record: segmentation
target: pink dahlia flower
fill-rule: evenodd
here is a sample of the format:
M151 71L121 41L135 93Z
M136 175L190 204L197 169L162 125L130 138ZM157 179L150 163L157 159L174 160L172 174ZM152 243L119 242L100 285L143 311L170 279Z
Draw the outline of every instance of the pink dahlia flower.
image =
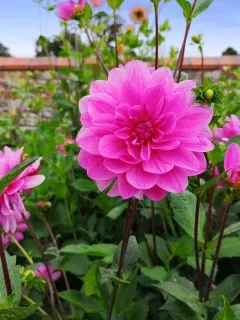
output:
M227 172L228 177L230 182L238 189L240 189L240 147L238 144L234 143L232 143L228 148L225 156L224 163L224 168Z
M92 6L96 8L99 7L103 6L105 1L106 0L91 0Z
M3 236L3 243L5 246L10 244L11 240L11 237L13 237L18 241L22 241L24 238L24 233L28 228L24 221L22 217L22 215L17 215L15 218L15 220L17 224L15 232L4 233ZM26 219L29 219L30 215L28 211L27 213L26 211L23 213Z
M86 0L79 0L77 3L73 0L69 0L67 1L61 2L57 4L57 8L56 13L59 18L66 21L73 19L75 15L83 11L84 7L86 3Z
M49 277L46 265L44 264L39 264L37 269L35 271L35 276L43 279L47 281L48 279L49 281ZM57 271L55 271L55 269L53 265L48 265L48 267L51 277L53 281L57 281L61 276L61 272Z
M161 68L154 71L141 61L131 61L125 67L113 69L109 74L108 81L95 81L91 84L90 95L81 99L79 104L83 128L79 132L76 142L81 149L78 160L81 167L86 168L88 176L96 181L100 190L104 190L109 185L114 184L109 192L110 196L120 196L125 199L135 196L141 199L144 195L153 200L160 200L169 192L181 192L185 190L188 184L188 176L194 176L206 170L206 160L203 153L214 148L210 140L211 135L208 125L212 117L212 110L206 107L192 105L194 97L191 90L195 85L193 81L185 81L178 84L174 82L171 71L167 68Z
M38 174L40 163L40 159L39 159L27 168L10 183L3 191L0 196L0 223L6 233L10 232L14 233L17 228L17 222L22 213L25 213L26 211L20 195L23 191L28 191L37 186L43 182L45 178L43 175ZM12 151L9 147L5 147L3 152L0 152L0 178L4 177L4 176L16 166L20 164L22 155L23 149L20 149L16 151Z
M224 128L218 128L214 130L214 136L216 141L223 142L223 143L228 141L229 139L230 138L234 136L240 135L240 122L239 118L235 115L230 115L227 119L228 122L222 127Z

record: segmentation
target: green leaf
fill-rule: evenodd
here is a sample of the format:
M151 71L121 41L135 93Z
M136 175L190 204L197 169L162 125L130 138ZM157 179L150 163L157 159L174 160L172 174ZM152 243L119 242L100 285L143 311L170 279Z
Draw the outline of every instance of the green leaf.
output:
M87 297L82 295L81 292L75 290L72 290L68 291L64 291L57 294L63 299L69 302L75 306L79 307L85 311L87 313L99 313L104 312L105 309L103 304L97 298L91 297Z
M196 292L191 291L190 289L178 283L171 281L165 281L159 284L153 286L161 291L161 292L166 293L171 296L184 303L185 304L194 311L201 314L203 313L203 307L199 301L199 298Z
M100 243L98 244L89 245L85 244L73 244L67 245L60 250L61 253L67 253L80 254L90 256L103 257L112 256L117 246L113 244L106 244Z
M196 269L196 260L194 256L191 256L187 257L187 264L193 268L194 269ZM205 274L209 276L211 271L212 263L213 261L209 259L206 259Z
M137 241L135 236L131 236L129 239L128 245L124 261L123 272L131 272L136 266L137 262L139 258L138 246ZM122 244L122 240L115 252L113 260L113 266L112 264L113 270L117 270L118 268L121 250Z
M62 265L62 268L66 271L78 276L80 276L86 274L88 267L89 262L88 257L78 254L66 254L64 257Z
M234 312L235 318L236 320L240 319L240 304L235 304L237 305L232 305L232 308Z
M107 2L110 7L110 8L114 10L119 9L122 4L124 0L107 0Z
M147 320L149 306L149 301L146 299L142 299L135 302L133 303L130 310L128 312L128 319L146 320Z
M97 189L96 185L93 181L86 179L76 179L72 184L73 187L78 191L82 192L86 192L97 191Z
M227 258L236 257L240 257L240 237L227 237L223 239L222 242L219 255L220 258ZM214 255L217 243L217 238L209 243L207 251L208 254L213 256Z
M114 208L108 212L106 216L111 219L114 220L118 219L124 212L128 205L126 204L128 203L125 203L121 204L121 205Z
M207 190L214 186L216 186L219 182L226 181L225 174L225 172L222 173L217 177L211 179L205 183L203 184L195 190L195 192L197 195L201 195Z
M224 229L224 236L231 235L229 234L235 233L239 231L240 231L240 222L235 222L237 223L233 223L229 226ZM219 235L219 233L213 238L216 239L217 239Z
M132 272L128 280L129 280L129 284L120 284L118 289L116 298L115 307L117 313L122 313L126 311L131 306L135 293L137 285L137 270L133 271L135 272Z
M96 294L98 291L97 274L98 266L97 264L93 264L84 277L83 282L84 280L83 292L84 290L84 295L89 296Z
M223 296L224 304L224 305L221 311L215 316L214 320L237 320L235 316L235 314L230 304L227 299Z
M93 14L91 6L87 3L86 4L84 8L84 17L86 22L90 21L92 17L92 12Z
M28 307L24 307L10 306L7 308L6 309L5 305L0 305L0 318L6 320L22 320L28 318L34 314L39 306L40 305L34 304L33 304Z
M165 240L162 238L158 236L156 237L157 249L157 253L158 257L162 260L164 264L168 266L169 262L171 259L171 255L169 251ZM152 234L146 234L145 236L150 247L153 251L153 238Z
M6 252L5 251L6 256L9 273L13 292L14 293L13 304L17 304L20 302L21 296L21 292L20 271L20 266L16 266L16 256L11 256ZM4 278L1 263L0 264L0 304L3 304L6 300L7 296Z
M235 143L240 144L240 135L236 135L238 136L234 136L229 139L227 143L228 145L232 143Z
M192 15L193 19L194 18L207 9L208 9L208 7L212 4L213 0L198 0Z
M188 190L182 193L171 194L170 196L171 206L174 214L174 218L179 225L180 225L182 229L192 237L194 237L195 211L196 213L196 196ZM201 206L200 209L200 213L198 231L198 239L200 242L204 242L204 238L203 234L206 217L204 211Z
M153 268L142 267L141 270L142 274L154 281L156 281L160 282L165 280L167 275L167 274L166 270L162 267L158 266L154 266Z
M216 289L212 292L211 292L209 300L209 306L212 307L221 307L222 305L222 296L224 295L228 300L230 302L234 301L238 296L240 293L240 275L230 275L230 276L220 283Z
M20 174L28 167L36 161L39 157L35 157L27 160L26 160L19 165L15 167L6 175L2 178L0 180L0 195L6 187Z
M165 310L169 312L173 317L174 315L174 319L183 320L203 320L203 317L194 311L190 308L184 303L180 301L175 300L171 300L169 299L161 308L161 310ZM176 315L176 319L175 317Z
M191 20L192 14L192 8L191 3L187 0L176 0L177 2L181 7L183 11L183 13L187 21Z

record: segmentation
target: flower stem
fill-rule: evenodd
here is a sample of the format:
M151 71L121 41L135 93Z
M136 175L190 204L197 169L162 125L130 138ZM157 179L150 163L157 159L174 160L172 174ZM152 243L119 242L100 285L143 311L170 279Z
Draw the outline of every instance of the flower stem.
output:
M31 304L36 304L36 302L35 302L29 297L23 294L22 297L23 299ZM46 316L50 318L50 316L40 307L37 308L37 309L42 315L46 317Z
M200 48L199 51L200 49L201 59L201 81L203 84L204 78L204 60L203 49L201 46Z
M200 195L197 195L196 204L195 218L194 233L194 243L195 257L196 263L197 279L199 290L201 291L200 272L199 252L198 243L198 228L199 224L200 208ZM198 175L197 178L197 187L200 187L200 175Z
M12 237L11 235L10 239L19 249L25 257L31 266L34 263L33 260L29 254L22 246L13 235Z
M9 297L12 293L12 287L9 272L6 258L4 248L2 236L2 233L0 233L0 256L4 278L6 289L7 294Z
M155 21L155 70L159 69L158 68L159 58L159 36L158 31L159 33L158 29L159 29L158 23L159 25L158 16L158 12L159 4L155 3L154 5Z
M84 28L86 34L89 42L91 46L95 51L96 57L100 64L102 68L106 75L107 77L108 75L108 70L104 63L104 62L100 54L99 50L94 43L94 42L91 38L91 37L87 28Z
M124 229L123 237L120 254L117 273L116 274L117 277L120 278L122 277L123 268L129 240L132 229L137 211L138 201L137 199L130 199L128 203L128 207L126 217L126 221ZM119 284L115 284L111 296L108 312L107 320L111 320L113 312L117 294Z
M188 35L191 25L192 19L188 21L187 21L182 45L181 48L177 62L173 75L174 79L176 76L178 71L177 82L179 82L181 77L182 68L185 52L186 43ZM192 12L193 12L197 2L197 0L194 0L193 4L192 5Z
M211 230L212 220L212 211L214 196L215 187L212 187L210 190L209 202L208 207L207 218L205 235L204 244L202 254L201 266L200 275L201 290L200 291L200 300L202 301L204 294L204 279L206 262L206 258L207 248Z
M44 253L40 240L33 227L29 221L24 215L23 213L22 216L23 220L28 227L29 230L38 248L40 254L45 265L49 280L47 281L49 288L50 294L52 298L50 299L51 301L51 305L54 316L55 315L59 314L58 313L56 309L54 296L55 296L58 302L60 308L63 315L65 315L65 312L57 292L57 289L53 280L51 274L47 260L44 254Z
M114 22L114 31L115 47L116 62L116 66L118 69L119 65L118 51L118 47L117 32L117 18L116 11L114 8L113 12Z
M156 232L156 225L155 214L155 210L153 201L151 201L151 212L152 218L151 216L152 224L152 228L153 244L153 264L156 265L157 263L157 249Z
M211 269L208 283L207 288L205 299L207 301L209 297L211 285L212 283L216 267L218 260L220 250L225 228L229 213L231 203L228 203L225 209L222 219L221 226L219 234L218 240L214 257L212 267Z

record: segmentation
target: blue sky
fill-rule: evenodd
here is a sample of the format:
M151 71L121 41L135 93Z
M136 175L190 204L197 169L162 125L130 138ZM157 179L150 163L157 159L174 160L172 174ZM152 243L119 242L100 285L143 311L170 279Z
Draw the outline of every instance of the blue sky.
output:
M0 15L0 41L9 48L12 55L22 57L29 57L34 56L35 45L35 41L40 34L50 36L59 33L61 29L57 18L54 13L49 13L42 9L40 5L33 0L11 0L7 1L1 0ZM214 0L210 8L194 20L192 27L190 31L190 35L200 33L204 34L204 46L205 56L219 56L224 49L229 46L233 46L240 53L240 0ZM168 34L166 43L161 47L160 51L162 55L167 55L170 46L179 47L182 41L184 26L184 21L181 10L175 0L171 0L161 11L159 17L160 23L169 18L172 29ZM143 5L149 9L150 22L153 24L153 12L150 0L125 0L124 4L121 9L121 16L129 23L129 10L136 5ZM189 44L189 40L186 52L186 56L194 56L198 55L197 49ZM44 0L44 2L54 2L54 0L50 1Z

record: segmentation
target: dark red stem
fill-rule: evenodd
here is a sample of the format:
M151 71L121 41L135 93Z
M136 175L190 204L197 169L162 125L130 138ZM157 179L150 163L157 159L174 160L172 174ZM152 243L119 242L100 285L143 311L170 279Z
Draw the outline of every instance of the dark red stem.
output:
M9 272L6 258L4 248L2 236L1 232L0 235L0 257L1 261L2 269L3 272L6 289L7 294L9 297L12 293L12 287Z
M158 32L159 32L158 30L159 28L158 24L159 26L158 17L158 7L160 7L156 4L154 4L155 21L155 70L159 69L158 68L159 58L159 37Z
M201 291L200 272L199 252L198 241L198 228L199 224L200 208L200 195L197 195L196 204L195 218L194 233L194 245L196 264L197 278L199 290ZM198 175L197 178L197 187L200 187L200 175Z
M151 201L151 214L152 228L153 244L153 264L156 265L157 263L157 249L156 232L156 227L155 212L154 203L155 202Z

